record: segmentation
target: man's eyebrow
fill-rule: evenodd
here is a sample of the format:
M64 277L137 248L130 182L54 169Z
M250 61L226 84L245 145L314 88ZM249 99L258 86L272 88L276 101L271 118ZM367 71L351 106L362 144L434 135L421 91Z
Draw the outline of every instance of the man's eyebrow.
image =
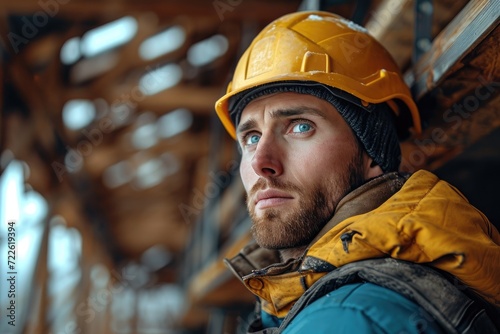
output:
M271 118L283 118L302 115L309 114L313 114L323 118L325 118L325 113L317 109L308 107L300 107L283 109L279 109L271 111L270 114ZM237 133L241 133L256 127L257 123L252 117L246 121L240 124L237 128Z
M236 130L237 134L239 134L243 132L245 132L255 127L256 127L256 121L253 119L251 118L246 121L242 123L239 124Z
M314 114L323 118L325 118L325 116L324 112L314 108L302 106L298 107L285 109L280 109L274 110L270 112L272 118L279 118L309 114Z

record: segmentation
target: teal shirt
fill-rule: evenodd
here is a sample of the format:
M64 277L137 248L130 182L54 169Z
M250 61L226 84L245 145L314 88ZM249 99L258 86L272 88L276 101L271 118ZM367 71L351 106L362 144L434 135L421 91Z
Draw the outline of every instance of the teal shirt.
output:
M346 285L329 293L315 301L296 316L282 334L305 334L312 333L317 334L328 333L363 334L367 333L402 334L427 333L431 334L444 333L432 317L424 310L416 304L399 294L386 288L369 283L358 283ZM273 327L277 325L278 319L264 316L263 319L265 327Z

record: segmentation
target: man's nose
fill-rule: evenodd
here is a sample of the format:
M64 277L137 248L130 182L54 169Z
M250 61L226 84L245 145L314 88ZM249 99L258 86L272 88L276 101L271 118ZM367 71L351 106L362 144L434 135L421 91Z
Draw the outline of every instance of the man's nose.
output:
M278 145L271 137L263 137L259 141L254 155L251 164L256 174L262 177L275 177L280 175L283 173L283 169L281 153L280 147Z

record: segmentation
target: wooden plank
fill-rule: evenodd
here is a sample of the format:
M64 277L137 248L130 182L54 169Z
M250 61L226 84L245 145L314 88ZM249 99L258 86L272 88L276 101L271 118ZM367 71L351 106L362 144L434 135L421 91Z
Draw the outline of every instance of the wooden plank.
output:
M421 99L418 106L424 115L426 124L423 134L417 138L412 138L402 143L403 169L407 171L413 171L422 168L432 170L436 169L462 152L468 147L500 126L500 66L500 53L498 49L498 42L500 38L500 26L497 26L470 54L463 58L458 69L447 75L446 79Z
M413 35L415 21L414 8L414 1L406 0L385 0L380 3L376 10L372 11L365 25L367 29L391 54L400 68L404 70L411 66L411 56L414 45L414 33ZM465 6L469 0L435 0L433 3L433 18L432 37L435 37L452 19Z
M225 87L209 86L205 87L189 85L178 85L155 95L148 96L138 102L138 108L144 110L159 111L163 112L167 110L183 107L186 108L195 113L204 114L209 114L213 113L213 107L218 98L223 95ZM116 95L117 97L122 95Z
M474 1L470 1L466 6L438 36L434 40L431 48L412 69L405 74L405 79L407 83L412 89L414 96L417 100L421 99L424 95L440 84L449 75L455 70L461 66L460 61L468 54L499 24L500 1L496 0L478 0Z
M458 113L448 117L453 117L453 122L446 123L447 118L443 118L442 114L437 115L436 120L433 120L432 125L424 133L421 137L406 141L401 144L402 154L402 171L413 172L420 169L435 170L459 155L467 148L474 143L491 132L500 127L500 108L499 110L500 99L497 93L497 97L491 100L487 105L483 106L475 111L473 117L465 118L461 118Z
M48 290L48 282L50 274L48 267L48 259L49 237L50 222L49 219L44 219L43 224L43 232L39 250L34 267L34 271L32 279L32 292L29 297L27 312L27 316L24 323L18 326L23 329L23 333L32 334L39 334L46 333L48 328L47 320L46 316L50 308Z
M188 285L187 291L189 298L194 304L206 306L224 306L233 305L238 303L249 304L254 302L255 298L223 263L222 259L235 256L243 247L249 243L252 238L250 232L246 232L235 240L231 240L226 247L221 250L216 260L208 264L200 271L196 273Z
M413 45L413 37L412 33L414 18L412 5L413 1L409 0L400 0L396 1L390 0L383 0L375 11L371 12L370 16L365 26L372 36L376 38L391 54L398 65L402 68L406 66L411 56L411 52Z
M0 5L7 13L28 14L39 12L44 12L52 17L67 18L71 20L94 20L101 17L117 18L131 13L144 12L152 12L161 17L170 17L180 15L187 15L195 17L215 17L221 21L228 20L249 20L259 22L268 22L286 13L296 11L301 1L296 0L292 1L283 0L279 1L251 0L234 0L230 1L222 0L209 1L201 0L190 1L178 0L163 1L159 0L135 1L109 0L105 1L93 0L25 0L17 1L1 0Z

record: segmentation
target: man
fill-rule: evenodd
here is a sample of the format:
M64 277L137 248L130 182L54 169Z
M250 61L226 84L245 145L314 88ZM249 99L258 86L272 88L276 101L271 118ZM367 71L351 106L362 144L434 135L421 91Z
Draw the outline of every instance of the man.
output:
M483 214L476 209L454 188L425 170L408 176L398 172L400 158L399 137L421 131L418 111L398 68L390 56L363 28L336 15L325 12L299 12L287 15L273 22L258 35L240 59L227 92L216 104L217 113L228 132L237 140L241 148L240 174L247 194L247 201L255 241L226 263L259 300L256 316L247 329L251 333L495 333L498 322L497 308L500 304L500 235Z

